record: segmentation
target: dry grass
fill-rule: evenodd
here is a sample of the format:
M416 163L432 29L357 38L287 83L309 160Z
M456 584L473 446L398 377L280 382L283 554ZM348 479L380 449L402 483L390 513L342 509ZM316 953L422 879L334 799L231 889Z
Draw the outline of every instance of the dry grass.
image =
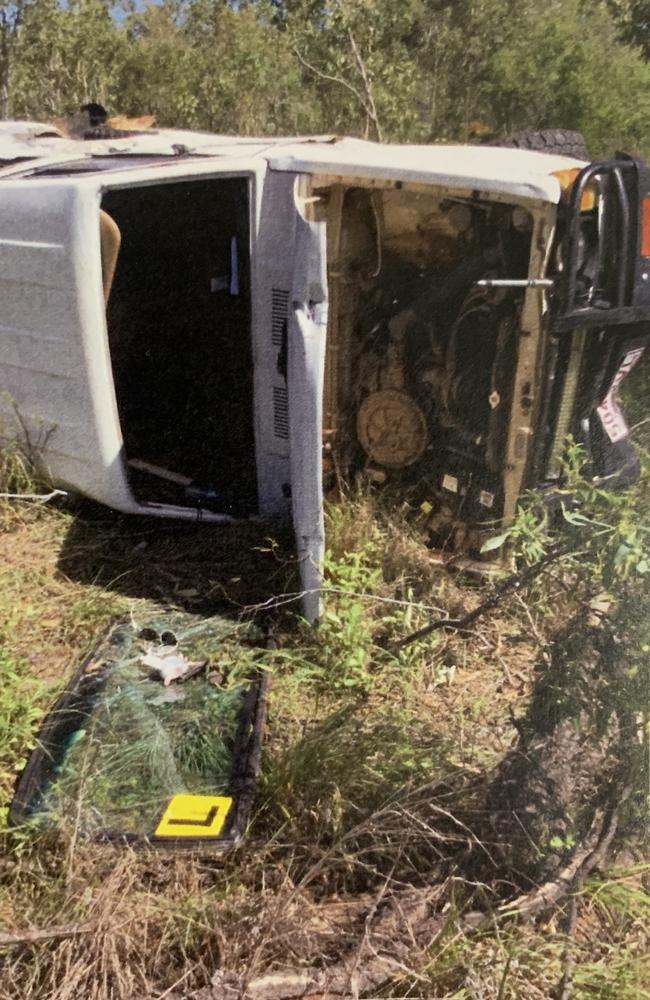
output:
M561 912L540 926L499 926L476 933L469 910L490 908L504 893L485 833L484 789L489 772L518 738L510 716L528 701L549 622L534 609L513 602L467 637L449 634L397 657L387 651L388 640L443 607L455 614L481 599L475 584L461 586L432 566L414 531L398 518L383 524L366 500L331 518L332 580L353 594L363 577L346 576L345 553L355 546L366 561L380 560L383 571L370 600L363 600L359 628L366 629L371 656L359 687L328 687L311 669L323 650L323 638L296 627L290 611L281 622L260 796L247 845L231 858L104 847L77 840L73 829L36 840L21 834L6 835L0 869L0 929L12 932L67 923L93 929L64 939L5 949L0 967L1 1000L146 1000L199 996L220 967L252 979L276 968L331 965L364 940L391 901L446 885L444 922L426 946L417 945L392 982L371 996L484 999L547 998L561 976L565 941ZM4 507L0 580L0 637L19 675L46 683L33 704L41 708L112 617L151 600L204 613L229 608L235 613L270 596L296 589L290 547L267 543L265 529L254 526L236 532L130 520L89 505L74 508L64 502L46 508ZM640 875L629 892L624 875L616 899L604 889L585 892L577 939L576 997L642 998L650 988L643 964L649 934ZM25 725L23 745L11 747L16 763L27 750L34 720ZM339 658L355 646L355 631L349 639L337 637Z

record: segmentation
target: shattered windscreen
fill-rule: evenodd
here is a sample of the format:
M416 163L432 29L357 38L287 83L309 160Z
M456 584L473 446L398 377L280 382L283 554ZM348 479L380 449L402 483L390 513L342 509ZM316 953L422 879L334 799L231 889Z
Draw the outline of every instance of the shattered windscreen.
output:
M13 808L14 819L35 818L39 824L63 826L71 823L83 835L136 838L193 838L236 839L249 806L259 755L264 694L259 676L237 676L232 667L233 638L249 664L244 651L258 644L260 637L224 618L198 619L183 613L160 615L143 623L132 621L114 626L84 663L46 721L36 750L20 783Z

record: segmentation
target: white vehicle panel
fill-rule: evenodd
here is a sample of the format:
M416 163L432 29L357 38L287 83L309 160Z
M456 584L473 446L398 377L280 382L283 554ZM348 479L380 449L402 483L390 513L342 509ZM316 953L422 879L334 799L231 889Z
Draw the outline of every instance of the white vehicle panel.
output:
M383 145L347 138L333 143L304 143L275 148L267 157L270 168L280 171L285 170L334 176L367 178L427 184L469 191L475 190L501 195L518 202L532 200L556 203L560 200L562 188L556 172L584 166L583 162L565 157L523 150L506 149L497 147L392 145Z
M121 442L105 337L97 203L94 193L65 182L36 181L20 187L10 183L0 184L0 335L4 344L0 361L0 379L4 391L0 405L1 434L7 439L26 431L33 447L42 447L52 476L61 483L75 485L92 498L103 499L108 492L119 503L128 503L127 485L117 472Z

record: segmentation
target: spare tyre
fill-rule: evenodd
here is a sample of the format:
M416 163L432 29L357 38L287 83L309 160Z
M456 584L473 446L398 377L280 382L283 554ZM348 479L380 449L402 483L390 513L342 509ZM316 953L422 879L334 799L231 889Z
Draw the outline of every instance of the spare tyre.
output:
M487 144L495 146L524 149L553 154L562 155L587 161L590 159L584 137L580 132L556 129L550 129L541 131L522 131L501 139L493 139Z

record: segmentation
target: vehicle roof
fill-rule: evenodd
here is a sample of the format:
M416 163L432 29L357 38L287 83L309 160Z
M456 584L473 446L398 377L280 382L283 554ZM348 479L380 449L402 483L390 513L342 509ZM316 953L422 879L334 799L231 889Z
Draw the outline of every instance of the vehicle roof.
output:
M410 145L382 144L354 138L329 135L293 137L241 137L172 129L153 129L102 139L80 139L63 137L54 126L39 123L0 121L0 176L32 175L56 166L61 171L73 164L88 161L88 171L118 170L129 167L129 159L145 157L164 163L168 159L178 162L179 154L202 157L263 159L274 170L314 173L348 178L366 177L427 183L452 188L487 191L509 197L541 200L556 203L560 200L563 185L556 174L584 166L583 161L538 152L499 147L460 145Z

